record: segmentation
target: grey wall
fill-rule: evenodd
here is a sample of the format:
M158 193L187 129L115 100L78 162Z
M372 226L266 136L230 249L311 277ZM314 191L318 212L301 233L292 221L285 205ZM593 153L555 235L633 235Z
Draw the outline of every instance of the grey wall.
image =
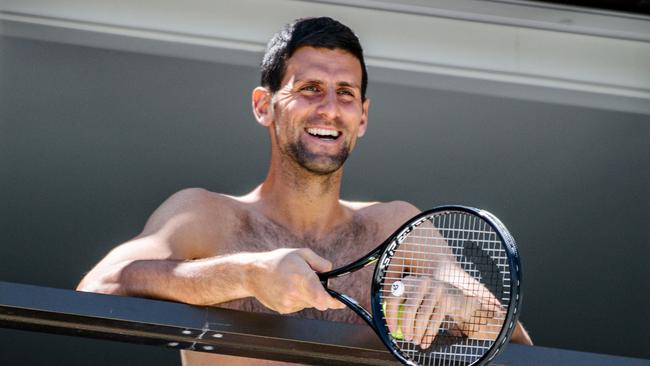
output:
M648 327L650 320L648 291L650 182L650 118L646 116L400 86L370 82L372 103L369 130L347 165L343 194L348 199L407 200L423 208L445 203L460 203L489 209L506 223L519 242L524 264L524 305L522 319L538 345L650 358ZM252 189L266 174L268 147L266 132L251 119L249 96L258 79L256 69L0 37L0 236L0 280L73 289L80 277L114 245L137 234L150 212L171 193L184 187L197 186L237 195ZM24 364L87 364L92 356L92 364L178 364L176 352L155 348L0 329L0 364L10 364L22 359Z

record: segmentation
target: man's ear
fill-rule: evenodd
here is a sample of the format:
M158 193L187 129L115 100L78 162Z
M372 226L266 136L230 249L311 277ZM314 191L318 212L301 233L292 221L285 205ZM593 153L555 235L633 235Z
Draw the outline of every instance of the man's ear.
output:
M272 95L270 91L267 88L259 86L254 89L252 93L252 102L253 112L258 123L266 127L270 126L272 122L273 118L272 107L271 103Z
M365 133L367 128L368 120L368 114L370 102L370 98L366 98L366 99L362 104L362 112L361 119L358 132L356 137L362 137Z

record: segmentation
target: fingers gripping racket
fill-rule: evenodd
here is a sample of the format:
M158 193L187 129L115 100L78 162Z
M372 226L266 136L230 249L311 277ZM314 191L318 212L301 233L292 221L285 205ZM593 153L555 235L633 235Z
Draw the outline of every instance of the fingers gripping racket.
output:
M329 293L352 309L371 326L394 356L406 365L485 365L494 358L510 338L518 318L521 299L521 268L515 241L502 223L493 215L483 210L460 206L442 206L421 213L404 224L383 243L365 256L346 266L319 275L320 280ZM371 289L371 308L373 316L352 298L328 288L327 279L345 275L376 262Z

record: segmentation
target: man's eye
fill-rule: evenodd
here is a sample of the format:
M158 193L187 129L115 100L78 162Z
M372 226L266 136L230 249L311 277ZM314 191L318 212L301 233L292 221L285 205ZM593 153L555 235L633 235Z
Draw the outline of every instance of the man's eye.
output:
M319 90L317 86L312 85L308 85L301 88L301 91L314 92L318 92Z
M349 96L354 97L355 95L353 91L345 89L338 91L338 94L344 96Z

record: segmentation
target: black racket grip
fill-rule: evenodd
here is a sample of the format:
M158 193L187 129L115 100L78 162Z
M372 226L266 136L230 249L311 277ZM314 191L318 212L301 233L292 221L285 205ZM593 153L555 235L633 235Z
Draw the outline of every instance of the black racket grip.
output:
M326 290L331 293L332 292L328 287L328 281L333 271L329 271L327 272L317 273L319 279L321 283Z

